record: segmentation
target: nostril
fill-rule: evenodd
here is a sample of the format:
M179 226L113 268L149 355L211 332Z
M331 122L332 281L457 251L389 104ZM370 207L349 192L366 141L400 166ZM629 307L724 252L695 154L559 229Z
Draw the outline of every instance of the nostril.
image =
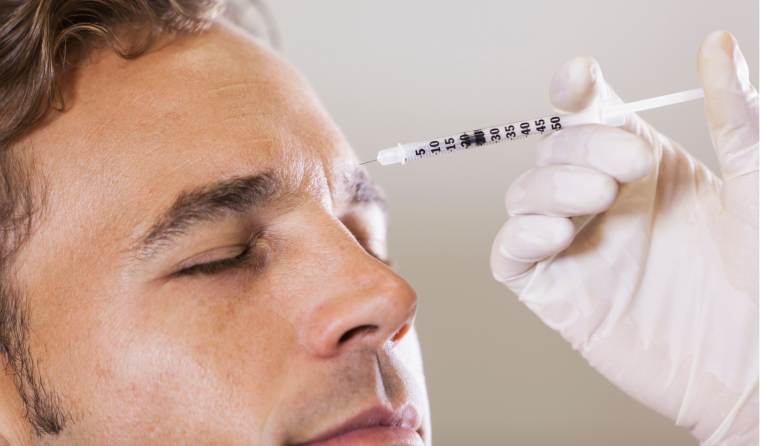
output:
M399 331L395 334L391 340L393 342L395 342L403 338L408 332L411 328L411 324L408 323L403 325Z
M344 343L349 340L353 337L360 334L369 334L375 332L379 327L375 325L364 325L357 327L353 328L345 332L340 338L338 342L339 345Z

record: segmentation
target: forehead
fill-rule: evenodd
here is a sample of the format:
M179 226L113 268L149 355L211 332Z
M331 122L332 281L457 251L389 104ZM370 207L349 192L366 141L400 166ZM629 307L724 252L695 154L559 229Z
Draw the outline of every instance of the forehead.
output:
M278 171L292 186L335 192L351 181L346 179L355 171L356 160L347 143L327 116L307 83L282 59L252 38L218 24L200 35L179 37L132 61L121 60L109 51L96 56L90 63L65 75L61 83L67 99L66 111L39 128L30 138L54 182L75 194L74 187L83 183L91 190L120 190L124 200L169 197L200 184L266 171Z

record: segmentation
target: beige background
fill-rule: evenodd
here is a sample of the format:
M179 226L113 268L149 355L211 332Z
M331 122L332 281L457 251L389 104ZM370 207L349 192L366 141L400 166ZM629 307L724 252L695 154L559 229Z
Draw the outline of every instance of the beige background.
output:
M556 69L572 56L586 54L598 59L606 78L625 100L635 100L699 87L695 56L702 39L711 31L724 28L736 36L749 63L751 79L758 86L758 0L696 0L406 1L268 0L280 29L283 53L307 76L363 161L375 158L377 151L392 145L549 114L548 85ZM493 238L507 218L502 199L510 182L532 167L536 138L385 168L375 163L368 168L390 197L392 217L391 253L399 271L417 290L420 301L418 321L432 407L435 445L697 445L687 432L628 398L594 371L555 333L546 327L503 286L492 279L488 261ZM641 113L644 117L714 169L716 164L699 101Z

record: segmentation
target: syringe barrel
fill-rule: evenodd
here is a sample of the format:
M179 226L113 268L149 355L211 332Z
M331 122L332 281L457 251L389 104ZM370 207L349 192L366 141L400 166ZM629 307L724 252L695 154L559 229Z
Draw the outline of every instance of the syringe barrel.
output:
M601 101L585 111L569 115L556 115L480 129L428 140L404 144L400 144L396 147L380 151L377 158L381 165L386 165L414 160L491 144L519 139L535 135L546 135L557 131L565 127L584 124L596 123L615 126L623 125L625 121L624 115L609 115L604 112L607 107L623 104L619 97L605 101Z
M519 139L535 135L552 133L562 128L562 116L557 115L526 121L485 128L446 136L434 139L404 144L400 144L396 147L380 151L377 160L383 165L409 161L501 142Z

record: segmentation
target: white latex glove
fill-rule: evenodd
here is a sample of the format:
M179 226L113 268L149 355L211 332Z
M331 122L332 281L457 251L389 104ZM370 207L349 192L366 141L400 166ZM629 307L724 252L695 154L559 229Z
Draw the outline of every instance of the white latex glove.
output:
M545 323L556 330L603 375L635 399L689 429L704 445L758 445L758 93L749 83L747 66L734 38L724 31L708 35L698 51L698 70L706 96L705 110L713 145L720 161L722 181L678 145L632 114L621 129L593 124L564 129L543 139L537 147L537 168L521 176L510 186L505 200L510 217L494 242L491 261L494 276L515 292ZM556 75L550 89L551 102L558 111L576 112L615 94L604 81L597 62L588 57L578 57L565 64Z

